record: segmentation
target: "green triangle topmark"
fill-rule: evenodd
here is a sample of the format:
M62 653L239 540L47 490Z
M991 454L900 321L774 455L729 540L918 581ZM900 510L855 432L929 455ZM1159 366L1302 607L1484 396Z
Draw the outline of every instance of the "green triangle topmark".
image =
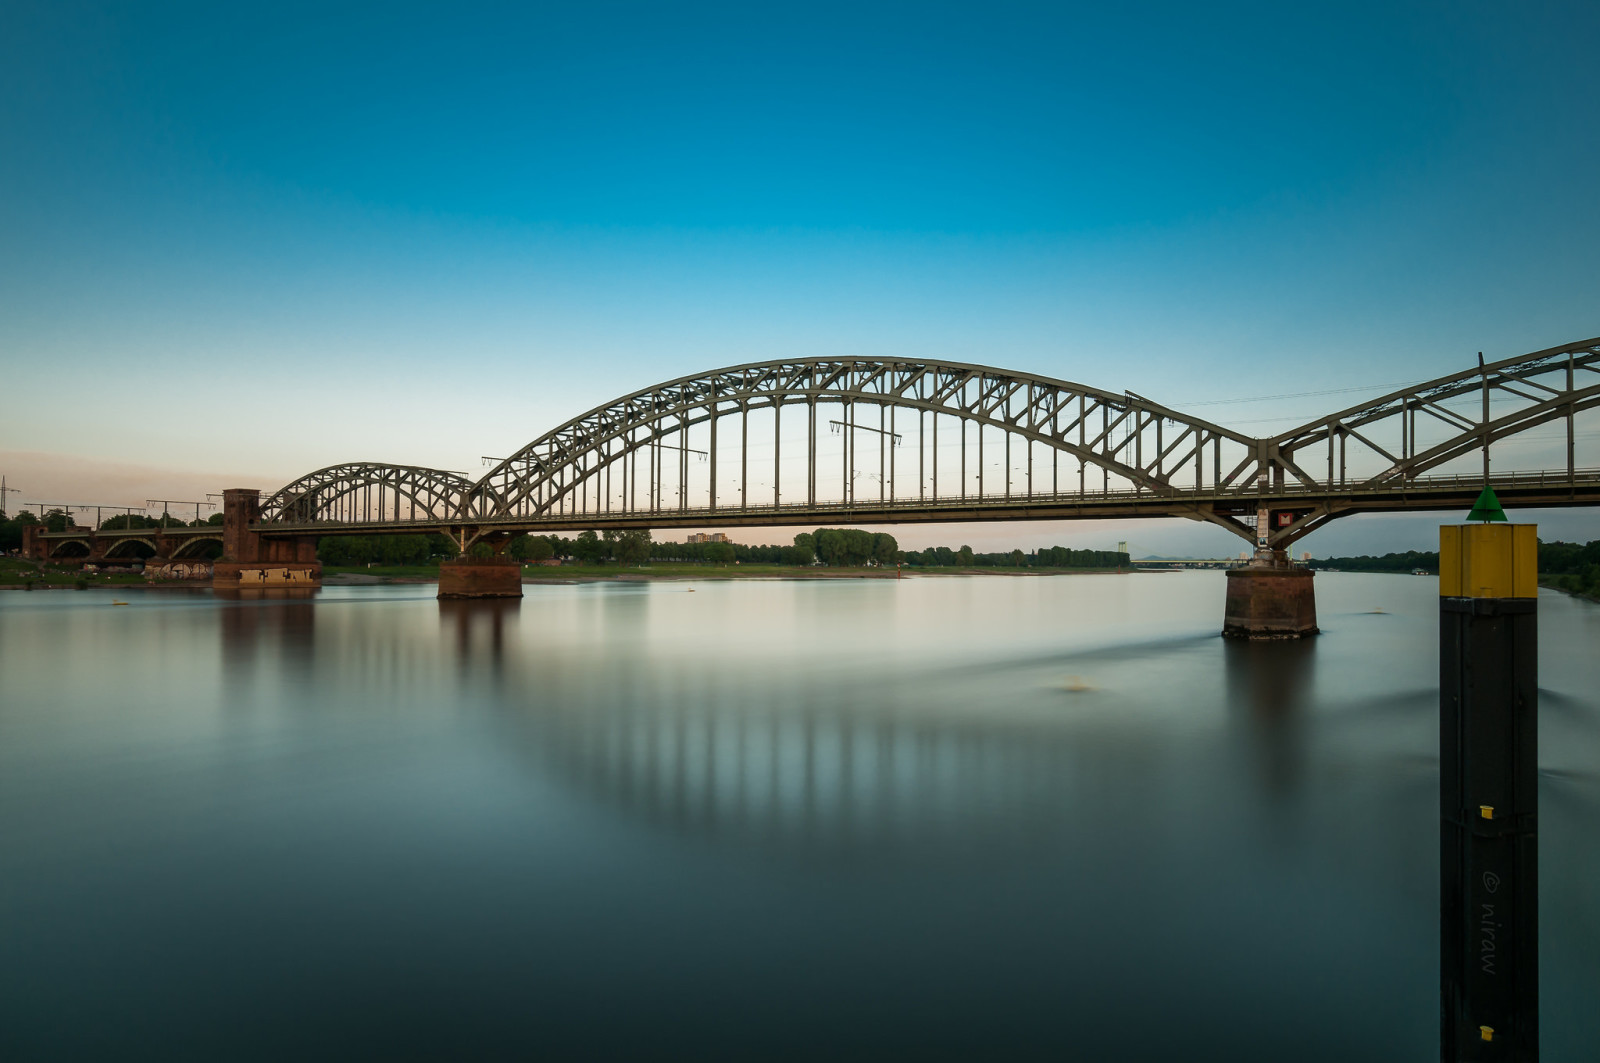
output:
M1471 521L1496 522L1504 522L1508 519L1492 487L1486 484L1475 502L1474 506L1467 519Z

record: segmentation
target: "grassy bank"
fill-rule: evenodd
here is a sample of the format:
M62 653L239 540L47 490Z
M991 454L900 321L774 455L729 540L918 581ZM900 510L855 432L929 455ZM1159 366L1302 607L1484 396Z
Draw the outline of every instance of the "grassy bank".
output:
M96 574L83 572L77 569L64 569L38 565L34 562L12 558L0 558L0 587L20 588L30 585L41 588L74 588L81 587L145 585L144 575L137 573Z

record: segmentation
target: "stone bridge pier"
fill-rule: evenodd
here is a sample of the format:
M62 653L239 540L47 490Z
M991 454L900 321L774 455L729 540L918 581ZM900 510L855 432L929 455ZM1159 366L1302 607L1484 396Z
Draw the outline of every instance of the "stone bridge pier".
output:
M504 533L485 536L480 540L489 546L493 556L481 558L471 557L464 551L457 559L441 563L437 597L441 599L522 598L521 563L503 555L511 537ZM471 530L463 528L452 537L461 543L467 543L472 537Z
M1310 569L1292 564L1288 555L1289 538L1274 544L1269 532L1272 514L1262 506L1257 513L1256 548L1252 560L1246 565L1228 570L1223 636L1250 639L1291 639L1318 634L1314 588L1314 574Z
M322 566L316 555L317 537L300 535L292 538L267 538L257 531L260 514L260 494L256 489L226 489L223 493L223 555L213 566L213 588L218 590L263 589L321 586Z

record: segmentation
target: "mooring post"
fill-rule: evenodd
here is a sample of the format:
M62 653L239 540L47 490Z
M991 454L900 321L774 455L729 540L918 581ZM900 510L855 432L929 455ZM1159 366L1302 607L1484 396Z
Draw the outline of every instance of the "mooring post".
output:
M1484 523L1440 527L1441 980L1441 1059L1446 1063L1495 1060L1530 1061L1538 1058L1537 872L1537 541L1535 524ZM1487 489L1472 518L1500 512Z

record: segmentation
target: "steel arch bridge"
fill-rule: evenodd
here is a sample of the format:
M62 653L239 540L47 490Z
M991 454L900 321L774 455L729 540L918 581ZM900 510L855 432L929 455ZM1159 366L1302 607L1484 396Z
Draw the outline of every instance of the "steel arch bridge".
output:
M1476 366L1330 414L1269 438L1251 436L1144 398L1051 378L958 362L821 358L747 364L668 381L601 405L528 443L475 482L456 472L378 463L346 463L308 473L263 501L257 532L269 536L446 531L462 545L524 531L618 528L1178 516L1215 523L1250 541L1281 549L1328 521L1350 512L1456 507L1471 502L1487 478L1509 503L1545 506L1600 504L1600 469L1577 463L1580 416L1600 405L1600 337ZM1522 441L1545 442L1564 456L1530 471L1504 471L1503 450ZM1554 422L1565 427L1565 439L1539 440L1531 431Z

